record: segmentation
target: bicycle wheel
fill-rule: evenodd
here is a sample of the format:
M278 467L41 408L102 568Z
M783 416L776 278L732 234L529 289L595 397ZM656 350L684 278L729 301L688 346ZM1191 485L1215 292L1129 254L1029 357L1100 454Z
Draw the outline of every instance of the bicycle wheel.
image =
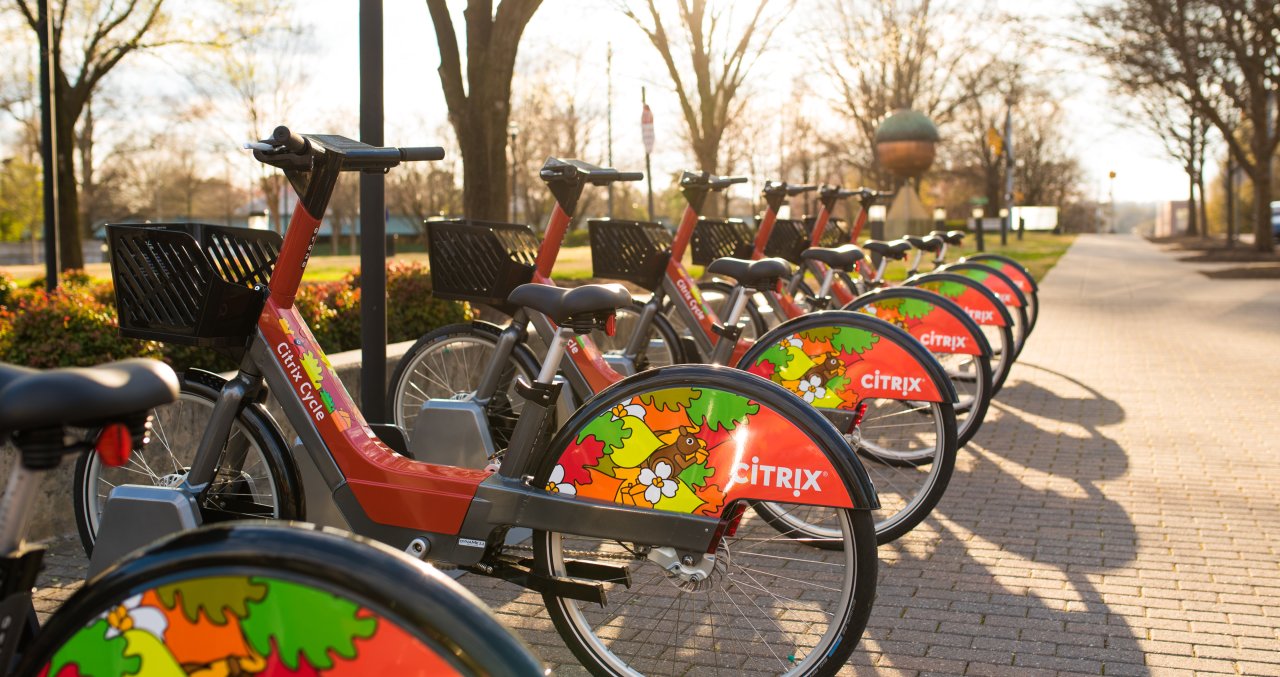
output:
M917 340L893 324L856 312L828 311L791 320L765 335L740 360L737 367L768 377L804 399L830 419L860 457L871 462L863 464L878 493L881 507L874 511L878 541L883 544L902 536L924 520L943 495L953 470L958 442L950 382L939 364ZM774 504L760 503L769 522L791 537L815 540L815 546L834 535L810 514L791 513ZM890 392L883 383L902 384L908 381L883 381L890 374L918 379L919 392ZM823 511L817 511L817 519L824 519Z
M605 606L563 598L553 587L543 599L561 636L582 665L595 674L712 674L745 670L755 674L832 674L845 663L865 628L873 600L877 565L870 484L837 432L821 416L782 389L740 371L685 366L634 376L588 402L558 434L535 476L535 484L566 495L725 518L712 554L680 553L657 542L633 542L535 530L533 541L535 571L563 576L594 561L627 568L626 580L603 580ZM855 478L864 492L847 507L828 508L824 524L838 542L832 550L800 547L744 508L749 496L764 491L781 501L798 500L841 503L830 482ZM814 450L833 465L807 474L813 485L792 481L805 472L776 466L783 459L799 468L818 467Z
M501 329L488 323L476 322L441 327L421 337L402 358L393 374L387 400L391 410L388 418L408 433L412 433L415 422L423 404L429 399L448 399L474 393L494 357ZM524 400L515 393L516 376L522 376L531 383L538 373L538 364L525 346L518 346L512 352L499 378L499 385L486 409L495 449L507 448Z
M972 279L982 284L993 292L1006 307L1013 321L1013 330L1016 339L1014 353L1015 358L1021 351L1030 332L1030 327L1026 297L1008 276L988 266L974 262L965 263L961 262L947 265L939 271L955 273Z
M1033 331L1038 319L1038 284L1035 279L1021 263L1007 256L997 254L979 253L962 258L959 262L974 262L989 266L1003 273L1012 279L1026 296L1028 304L1029 329Z
M912 277L902 285L925 289L941 296L959 305L979 326L992 351L992 398L1000 391L1016 358L1016 344L1014 332L1014 320L1006 306L988 289L978 282L966 276L954 273L933 272Z
M646 330L647 339L645 343L646 348L639 354L635 366L637 371L687 362L682 350L679 335L665 315L656 313ZM620 356L635 333L640 330L640 321L644 304L637 301L631 306L619 308L616 313L615 333L612 337L599 330L592 331L591 339L606 356Z
M383 545L306 525L240 524L204 528L165 539L85 585L45 624L17 674L178 674L283 674L542 675L542 668L523 643L503 627L475 597L431 567Z
M102 463L97 454L82 454L75 465L73 497L77 527L86 554L92 555L101 514L111 489L122 484L178 486L186 477L221 390L222 379L212 374L191 370L181 376L179 401L154 410L152 441L143 449L133 451L127 464L115 468ZM249 404L237 415L217 465L218 471L201 501L200 509L204 524L245 518L302 519L304 502L299 473L286 445L273 420L260 405Z
M956 412L958 444L962 448L979 430L987 412L993 391L993 382L991 348L980 327L958 305L928 290L911 287L890 287L863 295L845 306L845 310L861 311L889 322L905 330L922 342L943 368L957 393L958 399L954 406Z

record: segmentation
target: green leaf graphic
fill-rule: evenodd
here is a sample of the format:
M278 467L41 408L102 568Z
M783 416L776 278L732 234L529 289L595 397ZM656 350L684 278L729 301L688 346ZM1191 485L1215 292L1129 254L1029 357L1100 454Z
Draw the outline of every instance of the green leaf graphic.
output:
M839 327L838 331L831 341L833 347L841 352L861 354L867 350L881 338L868 330L851 327Z
M589 435L594 435L599 441L605 445L605 454L612 453L612 448L622 447L622 442L632 434L630 430L625 429L621 419L614 419L610 410L599 415L580 431L576 441L580 443Z
M133 675L141 670L141 658L135 655L125 656L127 641L121 634L109 639L104 638L110 624L103 619L81 629L56 651L50 662L49 675L58 675L67 664L74 664L82 676Z
M678 476L680 480L690 487L704 487L706 478L714 474L715 469L706 467L705 463L698 463L685 468Z
M687 412L693 423L705 422L712 430L732 430L745 419L759 410L759 406L746 397L725 391L706 389L702 389L702 396L693 401Z
M184 616L192 623L198 622L201 610L215 625L225 625L227 612L240 619L247 616L247 603L261 601L267 593L267 587L242 576L238 577L209 577L189 580L157 588L156 593L162 604L168 609L173 609L180 600Z
M904 299L900 312L905 317L913 319L919 319L929 314L934 309L935 305L925 300L910 298L912 299Z
M692 388L670 388L646 393L639 395L641 401L654 407L658 410L676 411L688 407L691 401L699 396L700 392Z
M838 327L818 327L799 332L802 337L812 342L819 342L828 341L832 339L838 331Z
M358 618L359 605L322 590L276 579L255 579L269 587L265 599L249 604L248 614L241 622L245 637L259 655L268 655L274 644L282 663L290 670L296 670L302 658L319 671L331 669L335 663L331 653L348 660L356 656L355 640L371 637L376 630L377 620L373 618Z

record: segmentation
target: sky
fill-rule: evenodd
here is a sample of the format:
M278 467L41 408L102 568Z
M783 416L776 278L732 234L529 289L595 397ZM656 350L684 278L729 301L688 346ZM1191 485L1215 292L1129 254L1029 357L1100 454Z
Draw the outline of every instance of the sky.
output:
M607 102L606 52L612 44L614 165L622 169L641 169L644 162L639 128L642 86L655 116L656 147L652 163L655 176L671 174L692 164L679 137L683 125L664 65L638 29L614 9L613 0L544 0L521 40L519 72L542 61L560 64L582 54L574 89L602 110ZM1105 201L1111 189L1117 202L1185 199L1185 176L1154 137L1115 122L1125 116L1117 111L1104 79L1080 57L1061 51L1052 53L1061 79L1056 84L1069 111L1070 138L1087 174L1086 194ZM437 72L439 60L432 24L423 0L389 0L385 1L385 102L388 144L410 146L436 144L448 118ZM314 48L305 61L309 77L289 124L299 130L356 134L359 103L358 4L355 0L308 0L300 4L314 30ZM800 46L812 40L813 8L819 0L797 0L797 5L774 38L774 47L756 66L747 80L761 105L777 106L791 90L791 79L809 77L817 87L819 48L809 58ZM1076 6L1057 0L996 0L1006 12L1035 13L1047 32L1063 37L1078 29L1068 18ZM839 116L838 108L822 106L825 115ZM341 120L346 129L319 129L332 126ZM598 157L582 159L604 163L602 147ZM1112 187L1106 176L1113 170L1117 174ZM574 69L559 69L568 76Z
M605 105L605 52L613 46L613 91L614 163L622 169L643 167L640 142L640 87L645 87L654 116L657 145L653 159L655 176L684 168L690 162L680 140L681 119L665 68L642 34L606 0L547 0L528 26L519 51L522 63L584 53L584 91L594 92L591 101ZM1061 91L1075 150L1087 174L1087 195L1105 201L1113 188L1116 201L1180 200L1185 197L1185 174L1166 155L1158 139L1115 122L1124 118L1098 69L1070 52L1055 51L1052 57L1063 74L1056 88ZM390 136L398 126L433 131L445 122L444 99L435 70L440 61L426 4L419 0L392 0L385 4L385 53L387 96L388 143L422 143L422 139L397 139ZM324 73L323 84L313 82L308 93L320 107L339 105L358 110L357 2L350 0L310 0L318 43L325 46L315 65ZM1075 4L1043 0L1001 0L1001 10L1031 15L1057 37L1078 30L1071 19ZM798 55L774 50L757 66L753 76L762 79L773 69L802 75L815 67L801 63ZM815 0L801 0L773 42L793 45L809 36L804 9ZM1114 186L1108 186L1110 171L1116 171ZM785 83L787 78L769 78L769 82ZM776 105L776 99L767 95L768 105Z

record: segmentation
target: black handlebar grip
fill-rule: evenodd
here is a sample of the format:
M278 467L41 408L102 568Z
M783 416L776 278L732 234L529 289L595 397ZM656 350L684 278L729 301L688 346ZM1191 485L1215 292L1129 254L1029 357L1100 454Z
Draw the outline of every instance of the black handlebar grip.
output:
M809 185L787 185L787 195L797 195L815 190L819 187L811 184Z
M282 147L289 152L300 155L305 153L309 147L309 143L305 138L298 134L293 132L286 126L281 125L274 129L269 141L274 145Z
M749 182L749 177L741 176L736 177L724 177L722 180L727 184L740 184Z
M625 181L629 182L636 181L640 181L644 179L644 175L643 172L619 172L610 178L615 181Z
M445 150L440 147L410 147L399 149L401 160L407 162L427 162L443 160L446 156Z

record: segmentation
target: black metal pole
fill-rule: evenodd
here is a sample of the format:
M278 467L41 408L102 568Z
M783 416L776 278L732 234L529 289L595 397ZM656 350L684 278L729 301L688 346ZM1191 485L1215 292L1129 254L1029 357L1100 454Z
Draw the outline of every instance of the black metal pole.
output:
M361 409L369 420L380 423L385 420L387 318L386 314L385 207L385 186L383 173L369 173L360 175L361 279ZM360 133L362 143L380 147L384 145L383 50L383 0L360 0L359 12L360 84Z
M40 56L41 136L41 150L43 170L44 235L47 290L52 291L57 288L60 265L59 256L59 221L57 211L57 177L55 113L53 65L56 53L56 45L52 44L53 31L51 14L48 9L48 0L38 0L39 39L41 52Z

